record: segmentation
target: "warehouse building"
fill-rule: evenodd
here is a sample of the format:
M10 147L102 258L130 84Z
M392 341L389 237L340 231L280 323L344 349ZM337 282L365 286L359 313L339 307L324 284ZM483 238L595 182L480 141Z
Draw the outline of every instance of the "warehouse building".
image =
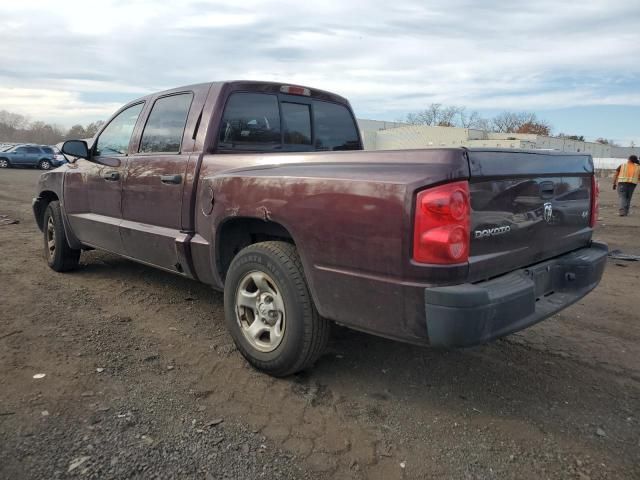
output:
M564 137L556 137L531 134L501 133L488 132L477 129L418 125L414 125L398 122L388 122L372 120L358 119L364 143L365 149L370 150L386 150L449 147L475 147L554 150L566 152L581 152L590 154L595 158L626 158L632 154L640 155L640 147L619 147L590 142L574 140Z

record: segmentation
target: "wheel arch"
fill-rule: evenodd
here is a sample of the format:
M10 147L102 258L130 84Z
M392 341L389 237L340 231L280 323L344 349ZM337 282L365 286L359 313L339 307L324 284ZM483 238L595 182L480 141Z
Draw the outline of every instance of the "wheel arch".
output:
M265 221L261 219L253 217L234 217L225 220L217 229L215 244L215 262L218 274L223 281L233 259L242 249L253 244L265 241L276 240L284 241L289 243L296 244L292 235L288 229L280 223L273 221Z
M225 220L216 228L214 259L212 259L216 270L214 274L218 277L222 286L224 285L226 274L231 263L239 251L248 246L265 241L284 241L295 246L301 260L307 285L317 310L323 315L323 307L319 301L315 286L313 265L309 262L300 238L292 228L279 220L266 220L256 217L231 217Z
M50 190L46 190L39 193L39 195L34 204L34 215L39 229L42 231L44 227L44 214L49 204L53 201L59 201L58 195L54 192Z

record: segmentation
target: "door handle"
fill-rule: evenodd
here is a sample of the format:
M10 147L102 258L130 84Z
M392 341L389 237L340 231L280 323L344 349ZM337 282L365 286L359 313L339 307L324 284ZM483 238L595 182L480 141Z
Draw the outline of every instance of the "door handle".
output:
M110 171L105 173L101 176L106 180L111 181L115 181L119 179L121 177L120 176L119 172L115 171Z
M162 183L167 184L180 184L182 181L182 175L162 175L160 178Z

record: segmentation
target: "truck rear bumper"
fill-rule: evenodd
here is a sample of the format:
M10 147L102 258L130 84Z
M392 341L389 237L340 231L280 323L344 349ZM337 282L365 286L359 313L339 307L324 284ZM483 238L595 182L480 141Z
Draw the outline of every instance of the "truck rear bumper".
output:
M481 344L530 326L573 304L597 286L602 276L605 267L608 250L607 244L593 242L590 247L580 249L541 263L480 283L430 288L425 289L426 321L430 345L444 347L460 347Z

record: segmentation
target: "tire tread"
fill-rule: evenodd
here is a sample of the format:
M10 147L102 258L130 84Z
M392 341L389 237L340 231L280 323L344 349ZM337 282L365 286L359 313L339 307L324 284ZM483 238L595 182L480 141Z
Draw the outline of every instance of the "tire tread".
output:
M52 262L45 249L45 253L49 265L54 271L63 272L73 270L78 267L81 250L72 249L68 244L63 224L62 214L59 201L55 200L50 202L45 210L43 224L43 230L46 248L46 238L47 219L49 215L53 217L54 225L57 231L56 240L56 250L58 252Z
M295 363L274 368L272 364L251 358L249 353L240 351L254 366L269 373L274 376L283 377L303 370L313 365L323 352L327 344L330 333L330 322L320 316L316 309L304 276L303 266L295 245L281 241L265 241L248 246L238 254L267 253L278 260L281 266L287 273L296 291L297 297L303 304L303 321L308 328L304 329L304 335L302 342L301 352Z

